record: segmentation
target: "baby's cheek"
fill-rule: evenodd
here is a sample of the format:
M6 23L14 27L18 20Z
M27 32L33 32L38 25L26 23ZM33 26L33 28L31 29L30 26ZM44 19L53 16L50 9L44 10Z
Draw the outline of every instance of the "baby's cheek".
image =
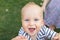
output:
M37 31L41 31L40 30L43 26L44 25L38 24L37 25Z
M25 32L27 31L27 27L24 26L23 28Z
M41 28L39 25L37 28L37 30L38 32Z

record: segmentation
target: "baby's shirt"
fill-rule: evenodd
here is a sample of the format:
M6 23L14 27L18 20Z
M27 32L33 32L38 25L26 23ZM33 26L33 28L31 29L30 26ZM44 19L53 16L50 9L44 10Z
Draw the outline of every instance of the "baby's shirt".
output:
M56 32L50 29L45 26L43 26L37 34L36 40L43 40L50 39L51 40L56 34ZM31 38L28 33L26 33L23 29L23 27L21 27L21 28L18 35L21 36L21 35L27 37L29 39L27 40L31 40Z

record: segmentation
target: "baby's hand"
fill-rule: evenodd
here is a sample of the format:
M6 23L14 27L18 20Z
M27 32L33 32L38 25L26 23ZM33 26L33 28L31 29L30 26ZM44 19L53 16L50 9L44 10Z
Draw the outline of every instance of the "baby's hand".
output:
M52 39L55 40L60 40L60 33L59 33Z
M14 38L10 40L28 40L26 37L22 36L17 36Z

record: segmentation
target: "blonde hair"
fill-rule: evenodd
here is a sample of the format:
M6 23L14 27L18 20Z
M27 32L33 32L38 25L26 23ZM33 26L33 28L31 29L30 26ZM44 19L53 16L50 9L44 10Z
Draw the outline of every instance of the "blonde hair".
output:
M34 2L30 2L28 3L22 8L21 13L22 13L25 8L28 7L39 6L37 7L41 8L42 11L42 7L41 7L35 3Z

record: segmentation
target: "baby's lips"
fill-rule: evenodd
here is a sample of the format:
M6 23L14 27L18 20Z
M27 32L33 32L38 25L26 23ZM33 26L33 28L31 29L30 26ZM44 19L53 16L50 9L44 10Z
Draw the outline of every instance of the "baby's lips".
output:
M30 32L36 31L35 30L36 28L28 28Z

